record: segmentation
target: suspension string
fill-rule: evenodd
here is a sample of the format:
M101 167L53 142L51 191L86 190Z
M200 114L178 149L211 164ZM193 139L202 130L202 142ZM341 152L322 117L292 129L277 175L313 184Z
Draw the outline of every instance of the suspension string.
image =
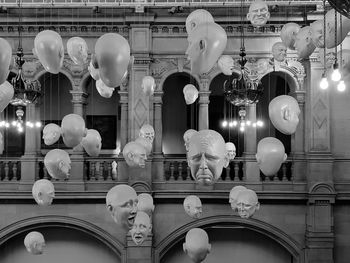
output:
M324 49L323 47L324 51L323 57L324 65L324 74L326 71L326 47L325 43L326 39L326 10L325 1L327 0L323 0L323 18L324 16L323 25L323 35Z
M337 61L337 44L336 46L337 42L337 13L334 9L335 17L335 41L334 39L335 43L335 55L336 53L335 58L336 63Z

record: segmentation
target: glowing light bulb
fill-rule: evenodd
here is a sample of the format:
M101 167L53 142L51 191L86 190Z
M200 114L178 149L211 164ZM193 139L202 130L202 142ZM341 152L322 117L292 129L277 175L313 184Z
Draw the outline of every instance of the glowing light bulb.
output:
M247 120L246 123L247 126L250 126L251 125L251 121Z
M241 127L245 127L246 124L245 121L242 121L240 124Z
M233 121L229 122L229 127L233 127L233 122L231 122Z
M228 123L226 120L222 122L222 126L224 127L227 127Z
M331 76L332 80L337 82L338 81L341 79L341 74L338 68L335 67Z
M256 124L258 127L262 127L263 126L263 122L259 120L258 120Z
M255 128L257 126L255 122L251 125Z
M38 120L35 124L36 127L39 128L42 126L42 123L39 121Z
M238 122L237 121L233 121L233 126L235 126L235 128L238 124Z
M338 84L337 86L337 90L340 92L341 92L345 91L346 87L345 83L342 79Z
M328 81L324 73L322 76L322 78L319 85L320 89L324 90L328 89L329 83L328 85Z
M23 127L22 126L18 126L17 130L18 130L19 133L22 133L23 131Z
M11 127L10 126L10 125L7 121L5 124L6 129L7 128Z
M12 121L11 124L13 126L17 126L17 121Z
M242 132L246 131L245 130L244 126L240 126L239 130Z

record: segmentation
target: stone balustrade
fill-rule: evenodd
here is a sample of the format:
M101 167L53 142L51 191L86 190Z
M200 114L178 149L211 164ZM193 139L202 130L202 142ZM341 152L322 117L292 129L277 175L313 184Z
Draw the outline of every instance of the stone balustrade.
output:
M20 158L2 158L0 161L0 175L1 181L20 181L21 177Z

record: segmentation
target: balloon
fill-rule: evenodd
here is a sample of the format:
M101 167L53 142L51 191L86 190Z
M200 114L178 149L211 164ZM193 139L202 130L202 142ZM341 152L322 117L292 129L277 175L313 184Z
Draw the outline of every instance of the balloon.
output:
M287 53L287 49L286 45L282 42L276 42L272 47L272 53L274 60L279 61L277 62L282 62L286 59Z
M202 23L195 27L194 29L188 37L189 46L186 51L186 54L191 63L191 70L192 74L201 74L209 72L222 54L226 47L227 41L227 36L225 30L219 25L215 23Z
M187 84L183 89L184 97L187 105L194 103L198 97L198 93L199 93L197 89L194 85L190 84Z
M59 149L53 149L48 152L45 156L44 160L44 164L48 172L52 178L57 179L67 179L69 176L69 172L71 168L71 161L69 155L66 151Z
M194 263L199 263L205 260L206 257L209 252L210 254L211 247L207 233L202 229L198 228L193 228L187 232L185 239L185 243L183 243L183 250Z
M139 167L144 168L145 166L145 160L147 160L147 153L145 147L139 143L133 141L126 144L123 149L123 156L128 166L133 167Z
M99 68L98 70L97 63L94 63L95 58L96 57L92 55L92 57L88 67L88 70L92 78L97 81L98 80L100 79Z
M146 152L147 157L149 154L150 156L150 154L152 150L152 143L147 139L143 137L138 137L135 141L135 142L140 144L145 148Z
M98 92L102 97L107 98L111 98L113 94L114 90L114 88L109 87L106 85L105 85L101 79L98 79L96 82L96 88Z
M64 54L64 48L61 36L57 32L50 30L44 30L37 34L34 40L34 46L35 52L40 62L47 71L54 74L58 74L63 64Z
M191 218L198 219L201 217L202 213L202 204L200 198L195 195L189 195L184 199L183 206L185 211Z
M315 46L319 48L324 48L324 31L323 33L324 25L324 20L317 20L310 24L311 34L312 40Z
M289 135L295 133L299 120L298 116L300 113L300 109L297 101L293 97L286 95L281 95L274 98L269 104L269 117L272 123L276 129L285 134Z
M183 136L185 148L186 148L186 152L188 152L189 142L190 144L190 139L196 132L197 134L197 131L193 129L190 129L186 130Z
M190 13L186 19L186 31L189 36L195 28L200 24L205 23L214 23L214 20L211 14L206 10L202 9L198 9Z
M149 215L144 212L141 211L137 211L137 213L135 217L133 226L132 227L129 232L134 243L138 246L142 244L147 237L151 232L152 228L151 220L149 216Z
M336 55L335 53L335 49L326 49L326 55L324 59L324 48L320 48L318 49L319 53L318 56L322 65L324 66L324 61L326 58L326 68L332 68L335 62Z
M142 211L149 215L150 219L152 217L152 213L153 213L155 207L154 205L153 198L150 194L146 193L142 193L138 195L138 200L137 209L138 211Z
M57 142L59 139L61 135L61 127L56 124L52 123L46 124L43 130L43 137L45 145L51 145Z
M4 82L4 83L0 85L0 112L2 112L8 105L12 99L14 95L14 89L12 85L7 81Z
M282 143L278 139L271 137L266 137L259 141L257 148L256 160L260 169L265 176L271 176L276 174L280 168L282 163L287 159L287 155L285 153L285 149Z
M236 155L236 149L235 145L231 142L227 142L225 145L227 152L228 158L230 161L234 159Z
M75 64L80 65L82 65L86 63L87 61L88 53L88 49L86 41L83 38L79 37L71 37L67 42L67 52L69 56Z
M237 209L238 213L241 218L249 218L254 215L254 214L260 207L260 203L258 202L258 198L256 193L253 190L249 189L244 189L240 191L238 191L236 202L237 202Z
M268 6L265 1L257 0L253 2L252 2L249 8L249 11L247 15L247 19L250 21L253 26L257 26L258 27L263 25L266 24L266 23L270 17L270 12L269 14Z
M147 96L149 96L153 95L155 87L156 86L154 78L151 76L146 76L144 77L143 77L141 86L144 94Z
M120 35L116 33L108 33L101 36L97 41L95 45L95 52L100 74L101 79L107 86L115 88L121 85L122 79L125 74L127 70L130 59L130 47L126 39Z
M140 129L139 133L139 137L142 137L146 139L152 144L154 139L155 133L153 126L149 124L143 124L141 128Z
M300 29L300 27L298 24L291 22L284 25L281 30L280 37L282 41L287 47L288 48L292 50L295 50L295 46L294 45L296 36Z
M99 132L97 130L93 129L88 129L87 131L87 135L82 139L81 144L82 146L89 156L96 157L100 154L102 143L102 139Z
M37 203L39 205L44 206L51 205L52 201L55 196L55 191L54 186L52 182L46 179L40 179L35 182L32 188L32 193L33 197Z
M295 38L295 48L297 52L299 58L307 58L313 53L316 48L316 47L313 42L311 30L309 26L307 26L300 29Z
M219 58L218 62L218 66L223 74L228 76L232 75L232 73L234 65L234 61L232 57L228 55L223 55Z
M64 142L66 146L72 148L80 144L81 141L83 137L85 137L87 133L87 129L85 127L85 122L83 118L79 115L75 114L67 114L62 120L61 126L62 136Z
M325 44L327 48L333 48L341 44L346 37L348 33L350 30L350 19L344 16L337 12L333 9L330 9L326 14L326 33ZM335 15L337 15L337 23L335 23ZM335 31L337 31L337 38L335 35Z
M10 45L6 39L0 38L0 66L1 64L0 71L0 84L3 84L6 80L8 76L9 72L9 68L11 63L12 57L12 49Z
M36 231L31 231L33 232L28 233L25 238L24 240L24 244L28 252L34 255L39 255L43 253L43 249L45 246L45 242L44 237L41 233Z
M229 197L229 202L233 211L236 212L238 211L237 204L237 198L240 191L248 189L246 187L239 185L234 187L233 187L230 192Z

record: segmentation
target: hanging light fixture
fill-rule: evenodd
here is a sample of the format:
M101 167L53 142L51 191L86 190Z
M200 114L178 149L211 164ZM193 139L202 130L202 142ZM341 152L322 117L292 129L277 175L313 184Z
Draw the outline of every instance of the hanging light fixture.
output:
M324 90L328 89L329 84L328 83L326 71L326 48L324 43L323 62L324 60L324 70L322 76L322 78L320 82L320 87L323 91ZM325 44L326 34L326 15L325 0L323 0L323 40Z
M263 92L263 87L261 82L257 79L250 79L246 72L245 65L247 62L245 50L244 39L244 32L243 9L243 0L241 0L241 23L240 27L241 35L241 45L240 52L239 56L241 57L238 61L241 70L240 75L238 78L233 75L231 75L229 79L224 82L223 87L225 96L228 101L235 106L244 107L247 105L258 103L259 99Z
M341 73L340 73L338 61L337 56L337 46L335 46L335 52L336 56L335 57L335 61L333 67L333 71L331 76L332 80L336 82L340 81L341 77ZM334 12L335 16L335 42L337 42L337 12Z
M37 80L32 81L24 78L23 73L23 66L25 62L23 50L22 45L22 37L21 33L23 29L22 24L22 11L21 0L19 0L18 3L19 10L18 21L18 38L19 42L16 54L15 62L18 69L18 74L11 79L11 83L14 89L14 96L10 103L12 105L16 107L16 112L17 120L11 123L13 126L17 127L18 131L21 132L23 131L23 125L24 107L31 103L35 103L41 95L41 86L39 81ZM26 126L29 127L41 127L37 121L35 124L28 120Z

